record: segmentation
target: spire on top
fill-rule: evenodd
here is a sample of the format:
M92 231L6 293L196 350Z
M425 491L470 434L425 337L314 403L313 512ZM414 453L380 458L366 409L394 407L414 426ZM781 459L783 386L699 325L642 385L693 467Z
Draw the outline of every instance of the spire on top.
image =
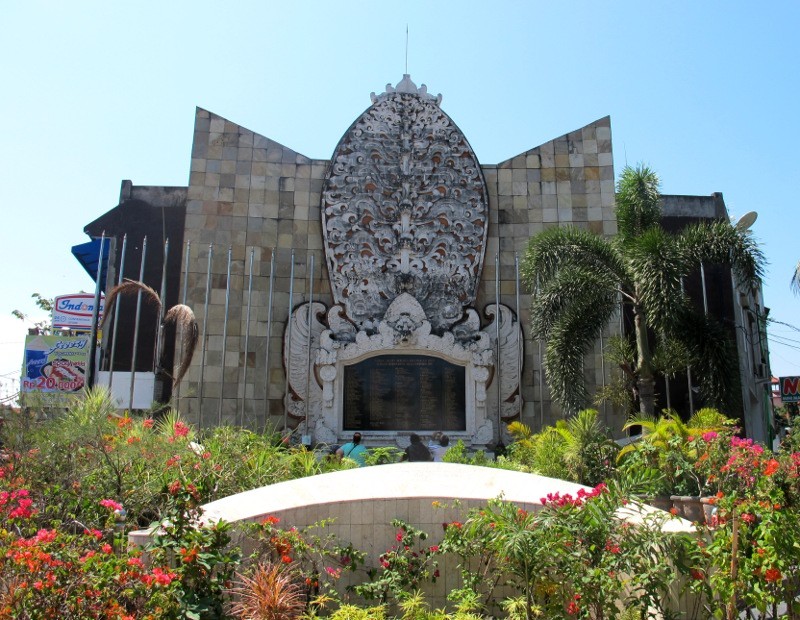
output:
M385 98L389 95L396 93L407 94L415 94L423 98L434 100L437 106L441 103L442 97L441 93L435 97L427 92L427 87L424 83L419 87L412 81L409 74L404 74L402 79L394 88L389 82L386 86L385 92L377 95L373 91L370 96L373 104Z

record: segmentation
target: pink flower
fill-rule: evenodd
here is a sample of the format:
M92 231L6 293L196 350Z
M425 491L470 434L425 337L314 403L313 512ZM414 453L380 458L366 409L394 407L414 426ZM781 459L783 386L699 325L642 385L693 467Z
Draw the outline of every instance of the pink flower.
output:
M702 439L706 442L710 442L718 437L718 433L714 431L708 431L702 435Z
M104 499L99 501L100 506L116 511L124 509L123 508L122 504L113 500L109 499Z
M187 436L189 431L189 427L181 421L176 421L173 428L175 436L182 437Z

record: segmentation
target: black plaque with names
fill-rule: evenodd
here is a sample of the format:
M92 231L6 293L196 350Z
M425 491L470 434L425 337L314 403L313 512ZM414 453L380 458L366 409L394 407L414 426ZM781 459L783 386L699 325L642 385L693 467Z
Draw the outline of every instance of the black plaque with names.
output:
M344 368L343 430L369 430L466 431L465 381L465 368L435 357L416 355L382 355Z

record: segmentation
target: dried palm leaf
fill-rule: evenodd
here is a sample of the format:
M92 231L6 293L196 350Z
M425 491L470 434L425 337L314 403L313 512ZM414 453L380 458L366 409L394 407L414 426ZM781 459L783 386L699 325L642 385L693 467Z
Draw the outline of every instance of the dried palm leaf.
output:
M181 329L181 358L178 366L178 370L173 380L173 387L177 386L185 375L191 363L199 338L199 332L197 323L191 307L181 304L172 307L165 316L164 322L164 326L174 324Z
M132 294L141 292L143 300L147 303L155 305L160 313L162 304L158 293L152 288L142 282L125 279L122 283L112 288L106 298L105 303L104 316L101 324L101 328L104 326L108 317L112 315L113 308L117 298L123 295Z

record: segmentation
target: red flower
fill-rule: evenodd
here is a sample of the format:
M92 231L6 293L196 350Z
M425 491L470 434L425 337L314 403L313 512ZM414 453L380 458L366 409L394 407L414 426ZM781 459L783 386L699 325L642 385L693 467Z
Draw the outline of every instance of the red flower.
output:
M173 428L175 436L179 437L183 437L187 436L189 431L189 427L181 421L176 421Z
M764 476L771 476L779 469L779 465L778 461L774 459L770 459L766 464L764 471Z
M567 614L572 615L577 615L580 611L580 607L578 603L574 601L571 601L568 605L566 610Z
M153 427L154 425L154 419L150 418L143 420L143 427L148 428L148 429Z
M292 558L288 555L284 555L281 557L281 561L286 564L288 564L292 563Z
M782 575L779 569L773 567L766 570L765 574L765 578L767 582L776 582L781 580Z

